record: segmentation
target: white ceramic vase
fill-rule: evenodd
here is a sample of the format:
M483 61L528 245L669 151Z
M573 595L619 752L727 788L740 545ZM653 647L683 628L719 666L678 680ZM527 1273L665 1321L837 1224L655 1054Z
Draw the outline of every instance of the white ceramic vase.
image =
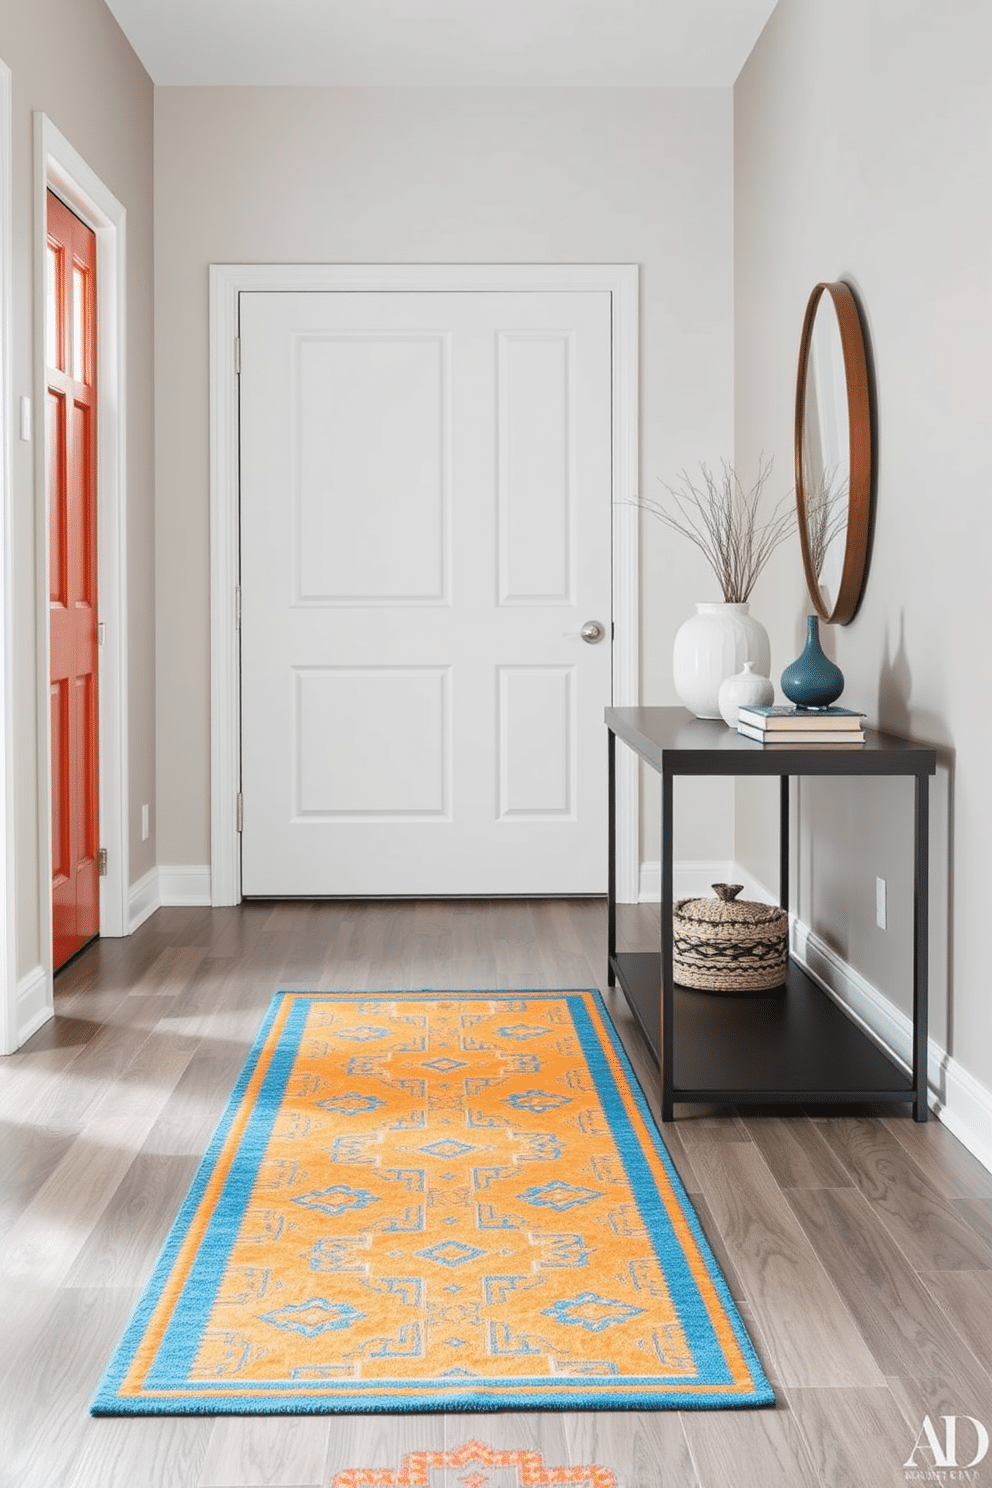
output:
M729 727L736 730L738 722L738 708L745 706L768 706L774 702L774 686L769 678L758 674L750 661L745 661L742 671L724 680L718 692L718 705L722 716Z
M767 633L762 625L750 615L748 603L697 603L695 615L683 623L675 636L673 666L676 692L684 706L700 718L720 718L719 690L725 679L741 672L745 661L750 661L755 672L766 677L770 671L770 647Z

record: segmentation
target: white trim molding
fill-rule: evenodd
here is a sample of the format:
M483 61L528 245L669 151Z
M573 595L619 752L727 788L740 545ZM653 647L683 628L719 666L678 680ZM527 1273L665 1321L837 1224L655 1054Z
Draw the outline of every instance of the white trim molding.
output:
M48 570L48 525L43 410L45 406L45 254L47 235L47 192L49 188L94 230L97 242L97 279L100 297L97 349L98 566L99 616L104 628L100 659L100 841L107 851L107 873L101 880L100 935L125 936L130 928L128 805L126 454L126 210L48 117L37 112L35 120L35 398L36 410L35 466L38 548L38 669L39 780L50 781ZM40 931L48 968L51 963L51 799L44 787L39 791Z
M843 960L806 924L795 919L792 925L792 954L810 975L881 1048L888 1056L908 1073L912 1066L913 1020ZM985 1088L933 1038L928 1037L928 1102L932 1110L982 1165L992 1172L992 1092Z
M212 902L211 891L211 870L209 865L162 865L158 868L159 890L159 905L164 906L210 906Z
M992 1092L982 1085L950 1055L944 1055L941 1071L943 1096L935 1107L940 1120L985 1168L992 1172Z
M130 886L128 908L128 933L132 934L161 906L158 867L153 867L136 882Z
M0 60L0 845L0 1054L12 1053L19 1045L19 994L16 981L13 743L12 606L12 461L11 438L13 417L11 328L12 298L12 135L11 70Z
M129 897L129 933L133 933L161 907L209 907L211 903L211 876L209 865L161 865L152 868L131 887Z
M673 864L674 897L711 897L713 884L719 882L742 883L745 898L767 902L778 902L755 878L734 862L726 860L675 860ZM661 895L661 864L658 860L641 862L638 883L637 903L659 903Z
M235 355L239 328L239 298L242 292L303 291L394 291L605 290L612 295L613 379L613 705L637 705L639 679L638 512L634 498L639 487L638 422L638 268L636 264L328 264L215 264L210 266L211 777L211 876L213 905L235 905L241 898L240 853L236 806L240 779L240 702L238 638L235 601L239 570L239 486L238 389ZM638 890L638 771L635 757L617 759L617 892L620 902L633 902Z
M19 980L16 987L16 1018L15 1023L16 1047L20 1047L51 1018L51 999L50 994L51 972L43 966L37 966Z

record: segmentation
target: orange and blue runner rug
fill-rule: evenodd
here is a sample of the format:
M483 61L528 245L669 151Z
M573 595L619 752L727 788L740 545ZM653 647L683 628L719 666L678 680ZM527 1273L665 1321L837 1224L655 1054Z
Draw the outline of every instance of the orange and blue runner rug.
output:
M141 1302L91 1407L94 1414L413 1412L497 1409L651 1409L772 1405L771 1388L662 1140L598 991L285 993L277 994Z

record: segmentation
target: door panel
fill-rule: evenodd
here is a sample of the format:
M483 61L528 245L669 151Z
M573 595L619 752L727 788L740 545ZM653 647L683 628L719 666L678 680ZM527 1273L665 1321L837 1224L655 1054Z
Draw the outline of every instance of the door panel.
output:
M294 483L295 553L298 576L296 603L402 604L445 600L450 474L445 456L446 350L444 337L326 335L300 337L297 350L298 403L291 408L290 451L298 451L299 471Z
M298 703L293 732L299 748L296 820L448 817L450 782L446 753L450 711L447 670L418 667L328 668L294 668ZM397 751L393 742L397 717L404 721L402 751ZM361 720L361 727L341 727L341 719Z
M599 894L606 886L606 766L602 709L611 701L610 642L586 645L578 634L585 620L599 619L609 635L611 608L611 305L608 293L245 293L241 299L241 455L243 892L248 895Z
M576 525L575 499L578 494L568 468L570 403L568 381L570 343L568 335L511 335L503 333L498 336L498 399L496 415L500 446L498 452L499 604L569 603L573 597L573 569L572 538Z
M577 796L573 742L575 735L575 667L501 666L497 668L500 688L498 726L499 774L500 783L499 818L572 817Z
M96 398L95 378L96 242L94 234L52 194L48 194L46 447L49 520L53 885L53 964L57 968L99 932L99 865L96 468L94 425Z

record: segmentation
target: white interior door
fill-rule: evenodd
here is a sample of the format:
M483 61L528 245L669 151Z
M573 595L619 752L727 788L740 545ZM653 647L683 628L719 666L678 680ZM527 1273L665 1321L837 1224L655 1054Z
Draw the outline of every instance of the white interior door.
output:
M603 714L611 688L611 306L608 292L247 292L241 296L242 882L246 896L587 894L606 890L606 747ZM582 626L591 620L604 628L601 641L582 640Z

